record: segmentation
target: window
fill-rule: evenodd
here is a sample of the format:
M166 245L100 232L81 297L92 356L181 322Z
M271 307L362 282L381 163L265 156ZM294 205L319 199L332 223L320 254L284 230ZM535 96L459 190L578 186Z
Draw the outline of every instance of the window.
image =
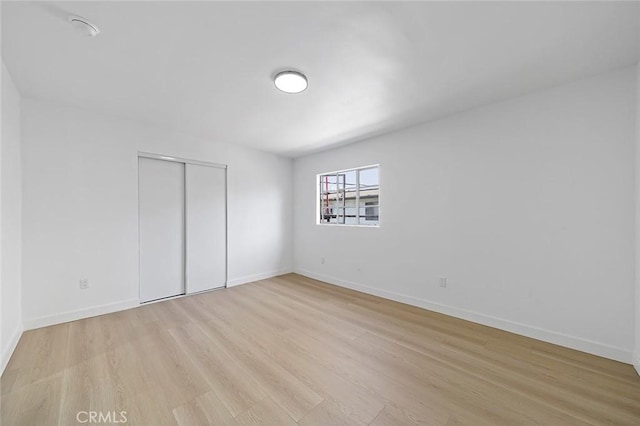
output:
M370 166L318 175L319 214L318 219L318 224L358 225L379 226L379 165Z
M378 209L377 202L365 202L365 220L370 221L377 221L378 219Z

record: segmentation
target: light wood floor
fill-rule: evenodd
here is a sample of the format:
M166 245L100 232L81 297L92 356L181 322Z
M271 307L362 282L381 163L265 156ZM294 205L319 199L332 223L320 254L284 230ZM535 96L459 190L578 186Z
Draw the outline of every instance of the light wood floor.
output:
M531 424L554 425L587 424L640 425L640 379L630 366L333 286L293 274L228 289L148 305L121 312L25 332L2 378L1 425L74 425L78 411L126 412L127 425L277 425L381 425L428 424L510 425Z

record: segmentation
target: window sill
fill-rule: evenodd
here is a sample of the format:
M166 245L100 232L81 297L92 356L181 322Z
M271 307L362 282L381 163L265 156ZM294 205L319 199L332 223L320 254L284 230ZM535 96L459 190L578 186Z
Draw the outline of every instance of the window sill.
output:
M348 224L343 224L323 223L316 223L317 226L339 227L347 227L368 228L380 228L380 224L376 225L368 225Z

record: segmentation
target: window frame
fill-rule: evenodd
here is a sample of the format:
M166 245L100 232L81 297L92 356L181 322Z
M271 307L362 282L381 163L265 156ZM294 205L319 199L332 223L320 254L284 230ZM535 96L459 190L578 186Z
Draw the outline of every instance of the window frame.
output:
M380 164L372 164L368 165L320 173L316 175L316 202L315 219L316 225L325 226L353 227L374 228L380 228L382 223L381 218L381 200L382 196L381 183L381 169ZM343 187L342 192L339 188L339 176L349 172L356 172L356 183L355 206L351 207L342 206L335 207L336 211L336 223L324 222L322 220L323 216L321 211L322 207L321 197L323 193L321 186L322 184L321 179L323 176L332 175L336 177L336 187L335 194L343 193L343 200L345 200L346 186L346 177L343 181ZM376 206L360 206L360 172L363 170L374 169L378 168L378 200ZM360 223L360 210L367 207L376 207L378 210L378 216L377 223L373 224ZM357 223L353 224L344 223L346 220L346 209L355 209ZM342 209L342 223L338 223L338 209Z

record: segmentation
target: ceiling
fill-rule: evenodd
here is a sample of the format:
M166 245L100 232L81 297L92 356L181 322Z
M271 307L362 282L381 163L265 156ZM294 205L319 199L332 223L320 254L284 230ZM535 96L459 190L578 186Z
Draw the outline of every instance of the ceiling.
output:
M174 2L2 2L2 56L23 96L45 99L146 122L220 142L240 144L284 155L297 156L429 120L474 107L639 62L639 2L548 2L528 3L446 2ZM309 79L309 88L299 95L289 95L276 90L271 79L275 72L291 67L303 71ZM67 23L68 14L78 14L94 22L103 33L93 39L82 35Z

